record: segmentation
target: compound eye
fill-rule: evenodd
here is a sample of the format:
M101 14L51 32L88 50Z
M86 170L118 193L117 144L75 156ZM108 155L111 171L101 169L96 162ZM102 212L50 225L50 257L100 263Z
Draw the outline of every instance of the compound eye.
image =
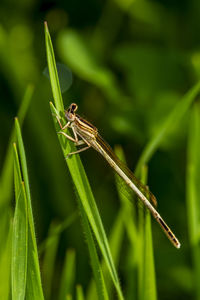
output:
M72 102L71 107L72 112L75 112L76 111L78 107L77 104L73 103Z

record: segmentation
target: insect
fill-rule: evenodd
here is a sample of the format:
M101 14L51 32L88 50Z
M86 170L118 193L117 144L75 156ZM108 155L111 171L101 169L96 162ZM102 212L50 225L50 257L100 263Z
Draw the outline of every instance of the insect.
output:
M148 187L142 184L134 175L118 158L115 154L111 147L107 144L99 134L97 128L87 121L75 113L79 107L73 102L65 112L65 117L68 121L66 125L62 126L60 120L57 115L57 119L61 129L62 130L58 132L71 141L77 146L84 145L84 147L76 151L69 153L67 157L79 153L88 149L91 147L97 151L105 158L108 163L115 171L135 193L138 197L149 210L164 232L169 239L176 248L180 248L180 243L174 234L169 227L165 222L156 209L157 202L155 196L149 191ZM73 133L74 137L67 134L63 131L68 128L71 128Z

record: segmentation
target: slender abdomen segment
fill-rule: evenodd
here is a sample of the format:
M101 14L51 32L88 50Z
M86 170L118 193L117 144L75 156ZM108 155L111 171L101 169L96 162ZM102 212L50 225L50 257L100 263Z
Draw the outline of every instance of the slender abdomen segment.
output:
M176 237L168 226L162 218L157 212L155 216L154 216L157 221L160 225L162 229L167 236L176 248L180 248L180 243Z

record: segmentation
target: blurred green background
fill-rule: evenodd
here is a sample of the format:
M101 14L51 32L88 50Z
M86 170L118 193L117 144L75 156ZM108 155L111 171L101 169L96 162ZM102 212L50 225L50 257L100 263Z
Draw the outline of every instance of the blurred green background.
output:
M3 166L13 122L28 84L34 85L34 93L23 127L23 135L27 157L35 223L38 246L44 240L52 222L60 222L78 209L72 181L63 158L54 128L49 107L52 96L50 83L43 73L47 66L43 22L47 20L53 43L57 62L64 64L71 70L73 77L72 86L62 94L66 108L73 101L79 105L78 113L92 122L113 148L117 143L123 147L129 168L133 171L143 149L176 105L190 88L198 82L200 73L200 2L196 0L153 0L149 1L131 0L117 0L103 1L99 0L53 1L1 1L0 8L0 129L0 166ZM159 211L176 233L182 245L180 250L174 249L154 221L152 222L158 299L195 299L194 259L189 237L186 203L186 184L188 157L188 136L190 124L193 119L193 106L167 135L150 161L148 184L158 200ZM109 233L119 207L119 203L113 173L101 157L92 149L81 154L81 158L91 184L107 233ZM67 248L75 249L77 262L75 283L81 283L85 289L91 277L91 269L88 260L88 253L80 220L77 218L73 225L63 232L59 244L55 274L57 282ZM128 267L122 257L119 269L122 286L125 285L123 273ZM60 75L65 84L70 79L61 71ZM200 112L197 98L194 106ZM126 256L126 237L123 252ZM56 282L53 287L56 291Z

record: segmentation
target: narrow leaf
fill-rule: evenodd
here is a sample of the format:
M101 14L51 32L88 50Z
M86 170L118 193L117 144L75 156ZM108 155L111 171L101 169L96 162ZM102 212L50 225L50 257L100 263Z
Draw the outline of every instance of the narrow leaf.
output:
M27 257L28 245L27 241L28 237L28 225L27 206L27 202L24 185L22 179L18 156L16 146L14 143L14 160L15 194L16 204L13 223L12 246L12 266L11 264L12 272L12 298L17 300L21 300L25 299L26 284L27 268Z
M200 203L199 199L200 187L199 183L200 177L200 158L199 154L200 144L200 134L199 136L200 128L200 107L199 103L195 104L191 112L188 142L187 166L186 181L186 197L188 224L189 239L190 243L193 265L193 279L196 295L196 299L200 300L200 287L199 283L200 273Z
M102 271L101 265L100 264L98 255L96 249L94 238L92 234L91 229L89 225L87 217L81 202L80 199L78 199L82 221L83 226L89 251L92 268L93 271L96 288L97 295L99 300L108 300L108 294Z
M139 227L141 236L139 240L140 254L139 258L138 271L138 290L139 300L143 300L147 299L152 300L156 300L157 298L156 288L155 271L154 263L153 246L152 240L151 223L151 216L149 212L146 207L142 206L139 210ZM147 167L143 166L141 174L141 179L142 183L147 184Z
M56 230L56 225L55 223L51 223L49 231L48 236L51 236L51 245L50 247L46 247L46 250L44 254L43 265L43 277L44 285L45 299L50 299L51 297L52 289L52 285L54 270L56 257L58 246L58 245L60 238L60 234L55 234Z
M83 290L81 285L77 285L76 290L77 295L76 299L79 300L84 300L85 298L84 297Z
M51 85L55 104L59 112L64 110L64 106L63 105L61 91L59 83L58 73L57 72L55 59L54 54L53 47L48 29L47 22L44 23L45 27L45 37L46 47L47 59L50 77Z
M123 297L117 273L114 265L106 235L103 226L96 204L88 181L85 172L78 155L75 155L66 161L69 168L73 180L78 193L81 200L91 226L94 232L95 236L105 260L114 284L116 288L119 298L123 300ZM58 80L54 80L56 72L57 74L55 60L53 52L53 48L51 46L50 36L46 24L45 27L45 33L47 52L48 65L50 65L49 73L52 80L51 80L53 95L55 91L59 91L60 89ZM58 103L57 98L55 101L56 109L51 102L51 110L54 117L55 124L57 131L59 131L59 127L57 123L56 115L62 111L63 104ZM72 143L69 143L63 136L58 138L61 144L61 147L65 156L69 153L70 148L73 149ZM61 93L57 92L55 97L59 97L59 102L63 102L62 101Z
M172 111L170 115L166 118L165 122L160 126L157 132L147 144L143 151L137 164L136 171L134 172L138 175L140 171L142 166L148 163L148 162L157 149L164 138L170 129L178 124L184 115L188 110L190 106L197 96L200 90L200 83L198 83L190 89L183 97L175 107Z
M2 170L0 176L0 211L1 215L0 222L0 234L2 243L0 243L0 270L4 270L4 272L0 272L0 299L8 299L10 291L10 279L11 271L10 273L11 257L11 251L12 247L11 245L12 239L11 234L12 230L12 226L11 221L13 217L13 213L12 209L10 205L12 199L13 193L13 148L12 144L14 139L14 133L15 129L13 128L10 136L7 150ZM18 114L20 119L20 123L23 124L24 119L32 97L33 91L33 86L29 85L26 90L19 109Z
M27 199L28 221L28 246L27 275L26 298L26 300L33 300L38 299L36 300L44 299L43 294L41 282L40 273L39 263L37 249L35 232L34 225L32 210L31 201L29 182L27 167L25 152L21 132L20 126L17 118L15 118L15 123L17 142L18 147L21 166L23 179L25 187L25 191Z
M59 294L59 300L62 300L67 298L67 296L72 294L73 290L74 283L75 277L75 251L71 249L69 250L68 250L66 254L64 266L62 271L61 284Z
M8 203L11 199L12 194L13 174L13 149L12 144L14 141L15 130L14 126L11 132L11 133L5 160L4 163L0 177L0 191L1 189L0 198L0 207L4 205L2 204ZM29 85L26 90L19 109L18 114L20 124L22 125L32 97L34 89L32 85Z

